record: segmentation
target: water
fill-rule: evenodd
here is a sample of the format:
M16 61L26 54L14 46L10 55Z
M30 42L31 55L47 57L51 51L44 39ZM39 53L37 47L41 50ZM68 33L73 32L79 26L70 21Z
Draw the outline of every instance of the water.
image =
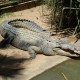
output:
M74 60L74 59L68 60L69 61L64 62L46 71L30 80L80 80L80 60ZM65 79L64 76L68 79ZM65 75L63 76L63 75Z

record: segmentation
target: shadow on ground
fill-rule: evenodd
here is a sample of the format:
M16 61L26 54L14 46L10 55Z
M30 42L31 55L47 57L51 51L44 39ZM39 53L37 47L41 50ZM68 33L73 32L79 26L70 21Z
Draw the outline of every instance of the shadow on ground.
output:
M6 56L0 55L0 76L7 77L15 77L15 75L19 75L21 70L25 69L24 68L24 67L21 66L22 63L28 59L24 58L15 58L12 56L8 56L10 57Z

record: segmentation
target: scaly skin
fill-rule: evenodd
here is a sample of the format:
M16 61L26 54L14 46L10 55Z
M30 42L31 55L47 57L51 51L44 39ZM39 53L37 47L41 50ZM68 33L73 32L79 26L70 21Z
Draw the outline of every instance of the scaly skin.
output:
M50 32L42 28L34 22L29 20L23 19L16 19L8 21L8 24L16 27L17 28L23 28L27 29L31 31L37 32L37 33L41 32L45 34L45 32L47 36L50 36Z
M29 51L30 55L31 55L30 58L35 58L36 54L38 53L42 53L46 55L56 55L54 54L60 55L72 57L79 57L79 54L75 53L77 52L75 51L74 50L74 54L68 53L70 52L65 52L67 47L66 47L67 45L69 48L69 50L70 48L72 52L74 49L75 48L76 51L77 49L74 45L74 47L69 47L70 46L70 44L64 43L60 41L54 41L47 37L46 39L46 36L43 34L47 34L45 32L41 31L42 32L37 32L37 29L35 32L33 28L33 30L25 29L27 28L22 28L22 25L20 29L20 25L18 28L14 26L9 23L10 24L5 24L5 20L4 22L0 24L0 33L4 38L5 39L0 42L2 42L1 45L4 45L5 41L8 45L9 43L12 44L14 46L23 50L25 50ZM21 25L24 24L23 22ZM79 49L80 51L80 48Z
M23 19L16 19L7 21L6 20L7 24L14 26L18 28L23 28L27 29L31 31L38 32L48 32L46 30L42 28L34 22L29 20Z
M27 29L34 32L39 33L41 33L41 36L45 36L47 38L51 37L50 36L50 32L42 28L34 22L29 20L23 19L14 19L12 20L6 20L2 23L5 25L10 26L11 25L13 27L18 28L22 28Z

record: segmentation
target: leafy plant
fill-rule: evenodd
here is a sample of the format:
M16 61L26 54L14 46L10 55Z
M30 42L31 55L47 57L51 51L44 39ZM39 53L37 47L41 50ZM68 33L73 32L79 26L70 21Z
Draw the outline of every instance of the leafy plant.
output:
M0 18L4 18L4 17L12 14L13 13L4 13L0 15Z
M75 34L78 30L79 32L80 24L80 0L42 0L46 3L44 4L47 4L48 7L51 11L51 24L55 24L57 29L60 30L60 29L71 28L75 28L74 33Z

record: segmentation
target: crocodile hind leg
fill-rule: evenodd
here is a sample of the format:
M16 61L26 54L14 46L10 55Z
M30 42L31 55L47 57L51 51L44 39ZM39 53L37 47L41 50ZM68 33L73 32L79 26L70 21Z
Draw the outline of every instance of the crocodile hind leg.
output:
M9 44L11 43L14 37L13 36L9 36L6 32L4 39L0 42L0 48L4 48Z
M34 59L35 58L37 53L40 52L40 48L35 46L30 46L28 49L30 56L29 60L30 59Z

